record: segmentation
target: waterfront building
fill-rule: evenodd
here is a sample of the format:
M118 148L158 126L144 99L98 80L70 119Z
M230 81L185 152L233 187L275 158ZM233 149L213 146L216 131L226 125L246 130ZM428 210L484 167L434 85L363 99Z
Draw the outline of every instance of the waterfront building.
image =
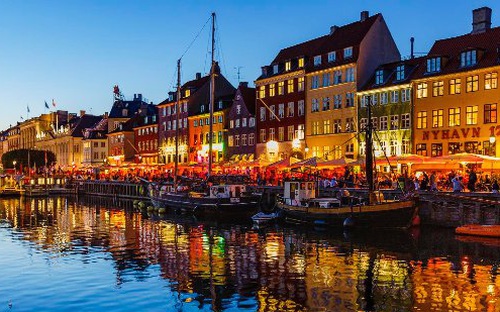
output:
M5 130L0 132L0 160L4 153L8 152L8 130ZM1 165L2 165L1 161L0 164Z
M35 147L37 134L43 132L49 128L51 123L52 118L52 114L42 114L42 115L28 119L19 123L20 139L20 147L18 148L25 149L32 149Z
M136 163L140 164L151 165L157 165L158 163L159 150L158 147L158 122L157 117L158 115L156 111L154 114L150 115L143 116L137 120L133 128L134 132L135 155L135 159Z
M143 98L142 94L133 94L133 100L125 100L123 96L120 92L117 86L115 86L114 97L114 102L109 114L108 127L108 133L118 128L120 124L124 123L136 115L139 111L143 111L148 109L151 111L153 105L146 102Z
M108 133L108 164L112 166L121 166L126 164L130 164L134 162L136 152L135 147L134 126L137 120L144 117L137 114L124 123L120 123L116 129Z
M369 15L368 11L363 11L359 20L344 26L332 26L328 35L324 36L321 44L314 51L312 57L306 65L306 126L306 144L309 150L308 157L314 156L326 159L357 158L358 154L358 109L356 104L356 92L362 88L372 76L375 70L379 65L400 60L400 54L382 14Z
M375 157L394 156L411 153L412 147L412 123L411 119L412 115L412 85L411 80L416 73L419 66L424 62L425 58L411 58L411 59L399 61L379 66L374 72L371 78L362 90L357 92L357 97L359 100L359 140L360 144L359 153L363 158L366 154L365 145L365 136L364 132L368 123L367 110L367 105L371 104L372 124L375 130L374 145Z
M488 155L497 156L498 152L496 141L500 133L500 126L498 126L498 103L500 96L500 92L498 88L498 73L500 69L500 27L491 28L491 8L483 7L473 11L473 28L471 32L457 37L438 40L433 45L425 59L425 66L421 66L416 77L413 81L414 97L414 150L418 155L437 156L446 155L461 152L480 153Z
M210 75L208 80L201 86L197 92L193 94L189 100L188 107L189 147L189 162L199 164L204 164L208 163L209 144L210 114ZM235 89L227 79L220 73L220 69L217 62L214 69L215 92L212 124L213 136L212 147L212 158L214 163L220 162L227 159L227 136L226 132L228 126L227 115L235 94Z
M238 87L231 107L228 114L229 126L228 131L228 159L232 162L240 162L251 161L255 158L256 130L255 105L255 88L249 88L247 82L241 82Z
M158 105L159 118L158 120L159 128L158 132L159 136L160 157L160 161L165 164L172 164L175 162L176 148L176 140L178 135L178 160L179 164L187 164L189 152L188 143L189 130L188 123L188 107L190 104L190 100L195 93L206 84L209 83L209 76L202 77L200 73L196 73L195 79L187 82L181 86L179 104L177 108L177 92L169 92L169 97L160 103ZM177 112L179 115L177 118Z
M82 165L89 167L95 167L107 164L108 149L107 144L108 117L107 112L103 117L97 124L92 127L84 129L83 134L83 138L82 142L83 148L83 154Z
M20 148L20 132L19 123L15 124L17 125L12 126L7 130L8 134L7 141L7 151L11 151L16 150Z

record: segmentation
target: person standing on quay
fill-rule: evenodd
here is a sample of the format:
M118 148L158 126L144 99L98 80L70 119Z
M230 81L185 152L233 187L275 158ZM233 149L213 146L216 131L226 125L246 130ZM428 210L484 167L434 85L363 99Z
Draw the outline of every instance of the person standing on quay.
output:
M458 192L462 192L464 188L464 186L462 182L462 177L457 175L452 179L453 191L453 192L457 193Z
M472 168L469 174L469 177L467 185L467 189L468 188L470 192L475 192L475 185L477 181L477 176L474 170Z
M437 182L436 173L437 172L433 171L430 177L430 191L433 192L438 191L437 186Z

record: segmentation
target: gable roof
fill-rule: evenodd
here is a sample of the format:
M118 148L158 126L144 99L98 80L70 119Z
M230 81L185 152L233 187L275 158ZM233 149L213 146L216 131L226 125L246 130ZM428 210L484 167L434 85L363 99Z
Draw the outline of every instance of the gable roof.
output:
M248 87L241 86L237 88L240 92L244 102L250 114L255 115L255 110L256 94L256 90L257 89Z
M75 122L72 127L71 134L74 137L84 137L84 133L85 129L94 127L96 124L100 122L103 118L102 116L97 116L85 114L85 115L72 119L76 121Z
M365 91L408 83L410 82L417 73L419 68L424 64L425 66L425 61L426 57L417 57L419 58L414 58L380 65L373 73L371 77L368 81L359 91ZM397 68L400 64L405 66L405 78L401 80L396 80ZM376 84L376 72L383 69L384 73L384 81L380 84Z

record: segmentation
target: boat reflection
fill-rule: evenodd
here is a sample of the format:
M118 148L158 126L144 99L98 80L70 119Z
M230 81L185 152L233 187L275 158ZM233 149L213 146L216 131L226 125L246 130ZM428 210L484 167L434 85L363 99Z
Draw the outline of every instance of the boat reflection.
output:
M421 233L387 232L359 232L349 233L325 231L321 232L292 227L271 227L257 230L248 225L225 225L168 217L148 216L135 211L125 204L120 208L112 208L95 203L85 204L62 198L45 198L32 200L8 199L0 201L0 215L3 227L11 228L13 238L29 242L31 248L39 249L53 257L70 258L76 254L86 256L77 258L90 263L97 258L113 261L115 284L119 286L133 280L147 280L153 272L169 282L170 289L176 293L176 307L180 310L196 310L317 311L500 311L500 282L498 276L499 247L455 240L451 230L422 229Z

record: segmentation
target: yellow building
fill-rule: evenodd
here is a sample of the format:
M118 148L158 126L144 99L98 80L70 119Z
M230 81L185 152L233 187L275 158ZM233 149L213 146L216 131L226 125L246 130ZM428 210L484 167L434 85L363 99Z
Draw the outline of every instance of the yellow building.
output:
M473 32L460 36L436 41L425 60L425 65L421 67L419 74L413 82L414 98L414 150L419 155L438 156L464 152L485 154L494 156L498 155L496 140L500 133L500 126L498 126L497 110L500 93L498 86L498 74L500 67L498 60L500 56L498 49L500 45L500 27L490 28L491 22L491 8L482 8L473 11Z
M327 41L318 48L312 60L306 67L306 135L307 157L315 156L327 159L352 158L357 158L358 150L358 113L355 94L370 78L377 67L382 64L396 61L400 59L400 54L381 13L369 17L367 12L362 12L360 20L356 22L340 27L332 27Z

